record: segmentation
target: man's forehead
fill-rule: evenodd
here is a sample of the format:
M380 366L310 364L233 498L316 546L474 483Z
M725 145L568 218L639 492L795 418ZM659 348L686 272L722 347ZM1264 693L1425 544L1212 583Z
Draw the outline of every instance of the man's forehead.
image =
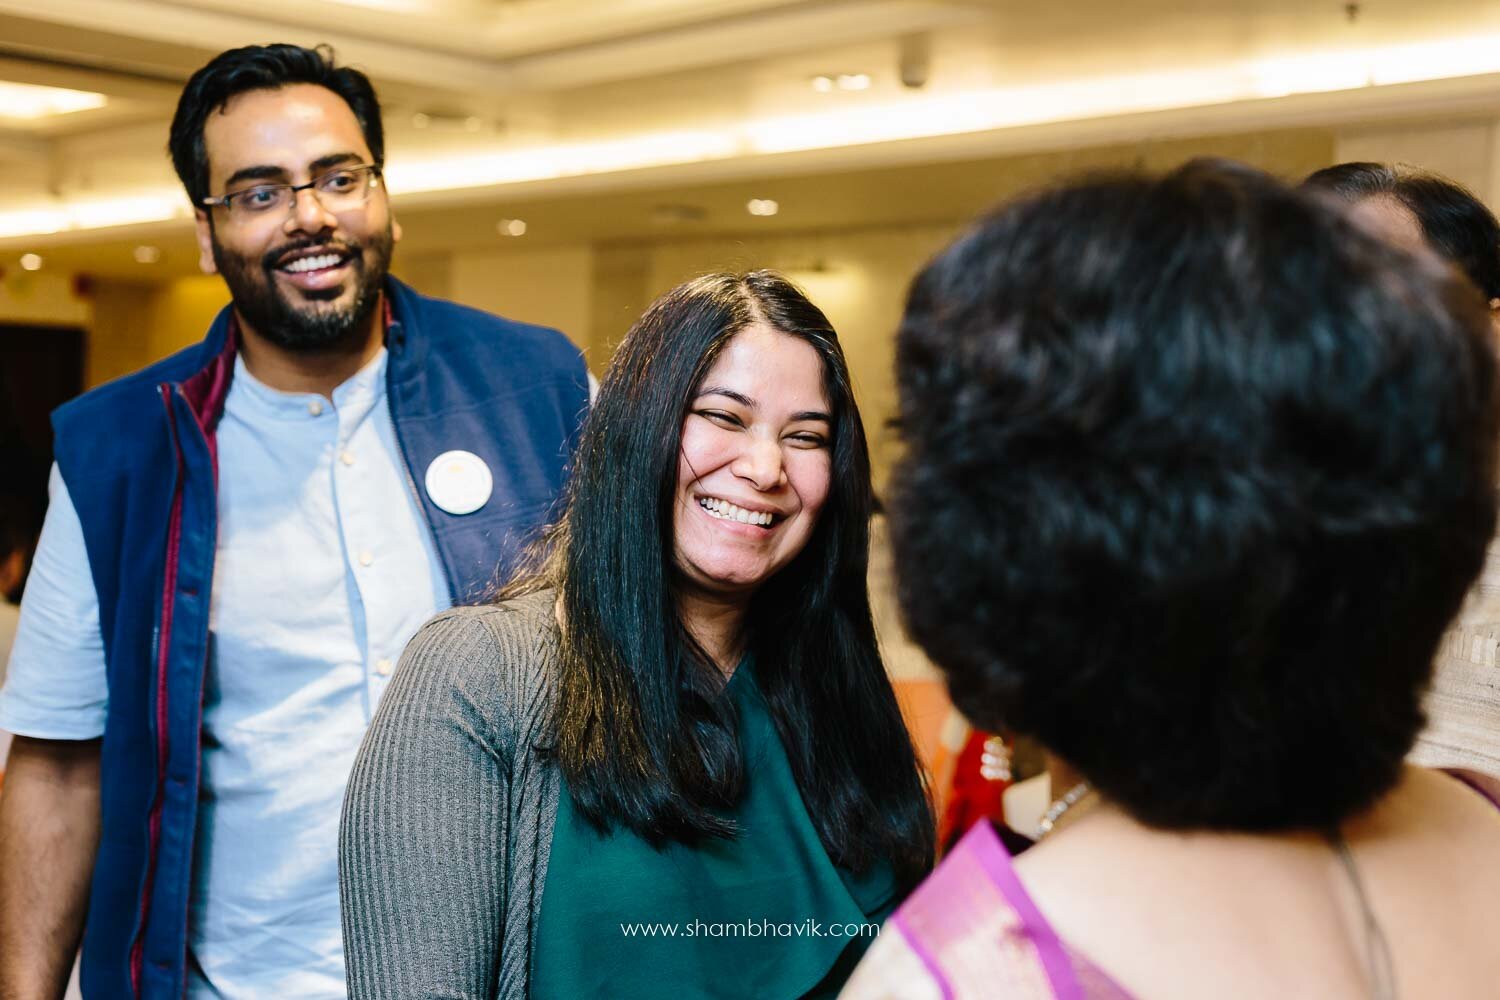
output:
M310 84L296 84L274 89L258 89L237 94L208 116L204 125L203 141L211 176L221 178L246 167L273 166L294 173L335 152L352 151L366 160L370 155L363 131L351 108L343 99L326 88Z

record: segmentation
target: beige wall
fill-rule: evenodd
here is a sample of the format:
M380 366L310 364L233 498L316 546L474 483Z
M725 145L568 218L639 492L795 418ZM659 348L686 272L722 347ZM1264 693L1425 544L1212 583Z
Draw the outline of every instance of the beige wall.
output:
M157 357L165 356L202 339L212 321L229 301L229 294L221 279L216 276L202 276L175 281L158 290L152 301L149 344L151 353Z
M449 297L462 303L522 321L557 327L582 347L589 348L593 286L593 247L585 245L536 249L518 245L514 250L453 254L449 270Z
M99 282L94 293L88 352L85 367L85 386L92 387L129 373L155 359L149 332L150 326L151 302L158 287L150 284L115 281Z
M434 253L416 254L405 252L398 245L392 264L391 273L423 294L441 298L452 298L451 289L452 253Z
M6 270L0 281L0 322L22 324L30 323L65 326L88 326L91 316L89 300L74 293L72 276L45 272L28 272L15 268Z
M141 283L118 281L98 281L93 293L89 351L86 366L86 385L93 386L133 371L201 339L218 311L229 301L227 290L220 279L214 276L202 276L161 283Z
M76 294L72 274L13 272L0 279L0 322L82 327L88 331L84 383L88 388L135 370L201 338L214 315L229 299L222 283L215 277L192 278L163 283L91 280L84 295Z
M1408 124L1351 129L1339 134L1335 146L1335 162L1361 161L1400 162L1437 171L1467 186L1477 195L1493 205L1500 194L1500 160L1496 146L1500 139L1500 123L1490 119L1421 125Z

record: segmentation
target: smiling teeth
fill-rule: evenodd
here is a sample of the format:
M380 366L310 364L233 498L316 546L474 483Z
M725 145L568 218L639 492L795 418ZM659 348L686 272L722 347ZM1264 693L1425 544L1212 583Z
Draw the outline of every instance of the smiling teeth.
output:
M713 498L703 498L698 501L702 507L713 516L723 519L761 526L769 526L774 516L768 512L753 512L737 506L724 500Z
M294 273L299 273L336 266L341 262L342 258L334 254L330 254L301 258L296 260L284 266L282 270Z

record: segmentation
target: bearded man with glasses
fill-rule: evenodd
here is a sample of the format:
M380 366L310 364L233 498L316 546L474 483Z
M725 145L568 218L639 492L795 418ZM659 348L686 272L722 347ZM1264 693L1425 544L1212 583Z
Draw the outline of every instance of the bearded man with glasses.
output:
M363 73L334 65L331 52L278 44L223 52L188 81L170 131L171 158L194 206L202 268L222 275L233 298L200 344L67 404L54 415L56 442L50 504L0 705L0 728L15 732L0 816L0 997L58 997L81 935L84 995L113 998L342 998L345 994L336 861L339 811L351 761L408 638L437 610L475 599L513 566L527 537L548 518L589 400L583 357L562 335L422 296L387 274L399 232L382 179L383 135L376 93Z

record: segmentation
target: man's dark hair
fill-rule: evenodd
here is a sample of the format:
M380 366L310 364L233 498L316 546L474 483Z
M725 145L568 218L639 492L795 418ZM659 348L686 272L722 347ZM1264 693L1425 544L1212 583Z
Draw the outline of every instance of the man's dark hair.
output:
M874 501L867 444L841 346L825 315L781 275L760 272L703 276L668 292L648 309L618 347L585 425L547 571L506 588L501 598L545 586L559 587L564 618L554 750L580 814L600 829L619 824L657 844L736 834L721 812L739 800L747 778L732 707L720 694L723 676L680 621L675 594L681 580L674 562L674 522L682 426L699 385L736 333L759 321L811 345L819 354L832 418L830 492L804 550L752 596L747 625L755 675L811 818L831 859L858 873L889 859L903 885L912 887L932 865L935 832L915 753L879 654L867 590L869 526Z
M1348 162L1317 170L1303 182L1309 188L1329 191L1352 203L1379 196L1391 197L1412 212L1431 246L1463 270L1488 299L1500 298L1500 224L1489 208L1464 186L1437 173L1400 164Z
M380 108L373 86L365 74L350 67L335 67L333 50L326 45L311 49L288 44L275 44L264 46L248 46L223 52L193 74L182 92L170 129L169 148L174 167L196 209L209 192L209 169L203 134L208 116L223 109L232 98L247 91L276 89L304 82L324 87L343 99L356 117L376 165L383 165L384 142Z
M1022 199L986 218L928 265L913 284L898 339L899 421L909 450L893 476L891 516L901 604L914 637L946 672L956 706L981 728L1031 735L1141 821L1159 827L1270 830L1324 827L1358 812L1392 787L1423 719L1420 703L1440 636L1477 573L1495 525L1496 374L1486 310L1473 288L1431 254L1399 251L1349 221L1337 206L1239 165L1199 160L1160 178L1129 174L1090 179Z

